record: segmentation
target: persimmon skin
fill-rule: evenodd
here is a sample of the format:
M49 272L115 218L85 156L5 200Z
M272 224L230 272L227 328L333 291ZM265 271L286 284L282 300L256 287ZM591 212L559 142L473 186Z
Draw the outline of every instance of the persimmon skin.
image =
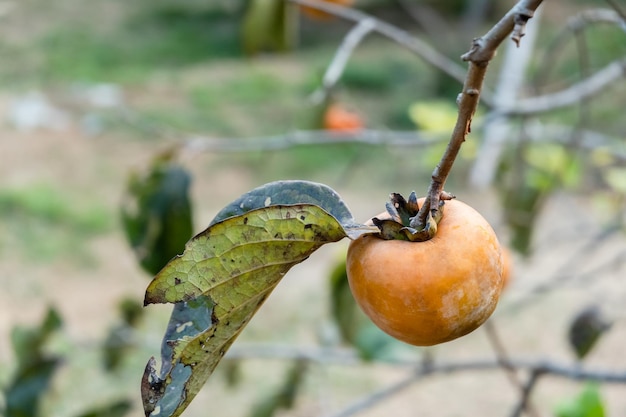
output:
M486 321L495 310L503 284L502 270L503 262L500 245L494 231L486 220L471 207L457 200L452 200L445 203L444 213L435 236L426 242L412 242L397 240L384 240L374 235L364 235L350 243L347 256L347 274L351 290L357 303L365 313L379 328L399 340L416 346L429 346L450 341L470 333Z

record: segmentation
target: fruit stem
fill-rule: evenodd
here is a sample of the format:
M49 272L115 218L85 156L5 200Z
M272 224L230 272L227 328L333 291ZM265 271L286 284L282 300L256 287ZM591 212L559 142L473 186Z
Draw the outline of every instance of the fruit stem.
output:
M469 66L462 90L457 99L458 111L457 120L447 147L439 163L434 169L424 203L411 223L411 227L420 230L425 227L429 217L429 212L435 219L439 208L439 204L445 183L463 143L471 130L471 123L479 102L480 95L488 65L495 55L497 48L510 33L512 39L519 47L519 42L524 33L526 23L533 16L534 12L542 2L542 0L520 0L494 27L481 37L473 40L471 48L468 52L461 56L462 60L469 62Z

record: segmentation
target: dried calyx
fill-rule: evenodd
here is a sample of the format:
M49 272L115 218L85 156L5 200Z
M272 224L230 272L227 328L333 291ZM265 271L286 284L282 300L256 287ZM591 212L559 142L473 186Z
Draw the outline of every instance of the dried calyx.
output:
M383 239L388 240L402 240L416 242L422 242L431 239L437 233L437 225L443 216L444 198L440 199L437 210L429 210L427 218L423 227L417 229L411 225L417 223L413 221L418 214L420 208L416 194L412 192L407 201L401 194L393 193L390 196L390 201L386 204L386 208L389 218L386 216L374 217L372 221L380 230L379 236ZM447 199L455 197L446 193Z

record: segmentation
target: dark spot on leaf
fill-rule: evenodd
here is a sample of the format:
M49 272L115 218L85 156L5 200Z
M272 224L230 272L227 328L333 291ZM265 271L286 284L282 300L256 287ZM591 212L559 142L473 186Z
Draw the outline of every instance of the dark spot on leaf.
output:
M286 219L290 219L291 217L291 213L289 212L287 212L285 217Z
M178 285L182 283L182 280L180 278L176 277L175 276L174 281L175 285Z
M274 239L282 239L282 235L281 233L277 233L274 235Z
M304 215L301 215L300 218L300 220L304 221L306 218Z
M248 222L248 217L245 217L243 220L244 225L246 225Z
M305 224L304 227L304 229L310 229L314 226L311 224Z

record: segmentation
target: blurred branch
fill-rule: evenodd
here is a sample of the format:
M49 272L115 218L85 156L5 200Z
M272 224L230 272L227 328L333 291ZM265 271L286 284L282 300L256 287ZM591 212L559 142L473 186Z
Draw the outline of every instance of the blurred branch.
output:
M619 7L617 3L613 0L606 0L607 3L618 13L622 20L622 25L625 29L626 31L626 12Z
M455 31L449 23L434 9L427 4L406 0L395 0L402 10L406 12L424 31L428 35L429 35L437 48L448 51L457 43L453 38Z
M421 372L417 372L409 375L401 380L365 396L349 405L340 411L331 415L331 417L346 417L351 416L368 409L386 399L408 388L423 376Z
M336 132L324 130L298 130L286 134L267 137L249 138L213 138L198 136L187 138L184 144L184 149L193 152L240 152L265 151L287 149L297 146L349 143L361 143L371 145L381 145L402 147L409 146L428 146L442 142L446 139L439 135L426 134L415 131L395 131L361 130L350 132Z
M507 108L498 108L494 113L498 116L526 116L535 115L555 110L560 108L577 104L598 94L610 87L613 83L621 78L626 76L626 58L614 61L584 80L558 92L519 100L513 107Z
M370 19L374 27L372 30L390 39L414 53L431 65L461 83L465 81L465 69L455 62L439 52L428 44L395 26L382 21L358 10L327 2L322 2L315 0L289 0L289 1L318 9L350 21L357 22ZM486 91L483 95L483 103L488 106L491 103L489 94Z
M519 402L516 406L511 415L511 417L517 417L521 416L523 411L527 409L530 401L530 396L540 377L544 373L540 370L533 370L526 384L522 388L522 395L520 398Z
M375 27L375 21L371 18L367 18L360 21L344 38L330 64L327 68L323 78L321 88L315 91L312 96L313 103L320 103L326 100L330 92L339 80L346 67L348 61L354 50L361 42Z
M483 325L489 342L496 356L497 360L513 387L518 390L525 400L520 403L520 412L526 410L531 417L539 417L540 414L536 408L527 397L528 393L524 384L519 379L516 369L511 366L509 355L500 338L493 320L492 318Z
M291 360L300 359L326 365L351 366L361 366L365 363L354 350L342 348L319 348L315 347L305 348L283 345L241 345L234 345L226 355L227 359L270 359ZM506 366L513 369L539 373L577 381L596 381L605 383L626 384L626 370L584 368L580 363L565 364L545 359L533 359L511 358L506 361ZM479 359L460 361L438 361L434 360L421 363L416 359L407 359L397 358L375 363L379 365L384 365L403 368L412 367L414 371L411 377L416 380L430 375L455 373L469 371L488 371L500 369L502 365L499 360L489 359Z

